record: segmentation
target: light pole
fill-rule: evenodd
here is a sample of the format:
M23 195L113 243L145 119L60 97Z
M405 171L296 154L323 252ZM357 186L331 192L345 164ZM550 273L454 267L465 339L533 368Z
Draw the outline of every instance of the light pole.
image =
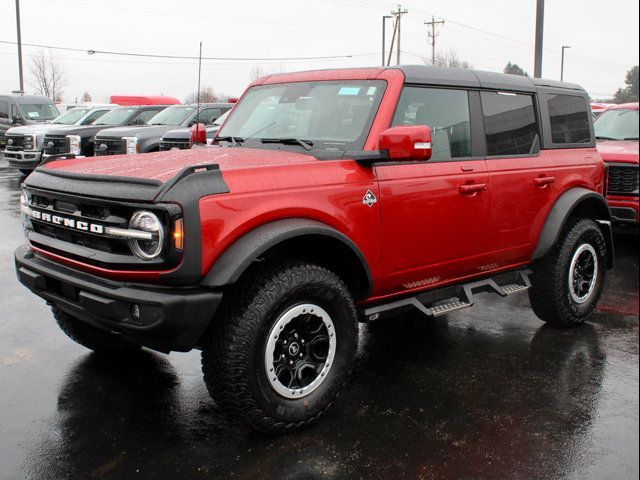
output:
M18 53L19 78L20 87L20 91L24 92L23 70L22 59L22 53L21 32L20 17L19 0L15 0L16 18L17 37Z
M389 15L385 15L383 16L382 17L382 66L385 66L385 45L386 39L385 41L386 35L386 20L394 17Z
M572 48L569 46L562 46L561 53L561 66L560 81L563 81L564 75L564 67L565 49L566 49Z

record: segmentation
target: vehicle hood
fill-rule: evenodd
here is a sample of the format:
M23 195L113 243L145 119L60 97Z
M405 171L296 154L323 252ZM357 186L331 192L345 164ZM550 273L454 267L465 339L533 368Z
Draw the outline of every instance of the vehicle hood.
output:
M137 137L140 141L155 138L160 138L165 132L176 128L176 126L155 125L153 126L141 125L143 126L130 126L110 128L100 130L99 138L108 138Z
M163 183L172 179L186 167L213 164L218 164L222 173L238 170L272 168L277 166L296 165L318 161L313 155L288 151L247 148L202 147L188 150L154 152L141 155L118 155L103 157L94 157L52 161L41 167L38 170L62 174L70 174L76 178L86 175L90 178L103 177L113 177L150 180Z
M190 129L186 127L177 127L167 131L164 133L162 138L181 139L190 139Z
M42 134L47 133L53 129L61 129L70 127L74 127L73 126L53 124L46 124L41 123L37 124L27 125L22 126L14 127L8 130L7 133L9 135L16 134L14 135L23 134L21 135L28 134Z
M89 125L83 126L73 126L61 127L51 128L45 132L49 135L77 135L83 138L90 137L94 136L98 131L104 130L105 126Z
M639 142L628 140L623 141L609 140L597 142L597 149L605 162L614 162L638 164L639 162Z

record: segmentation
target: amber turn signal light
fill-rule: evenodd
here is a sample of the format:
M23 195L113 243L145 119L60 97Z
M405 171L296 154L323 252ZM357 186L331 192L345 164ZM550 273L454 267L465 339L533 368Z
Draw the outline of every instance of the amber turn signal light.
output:
M183 249L184 240L183 219L179 219L174 222L173 241L174 247L178 250L182 251Z

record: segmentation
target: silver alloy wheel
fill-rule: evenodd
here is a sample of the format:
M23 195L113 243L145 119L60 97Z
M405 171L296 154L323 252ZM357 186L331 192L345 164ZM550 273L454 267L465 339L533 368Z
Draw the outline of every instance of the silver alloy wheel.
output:
M305 303L290 308L279 316L270 331L264 354L264 366L266 375L273 390L284 398L293 399L305 397L318 388L327 377L332 366L336 350L336 333L332 319L324 309L315 304Z
M594 290L598 279L598 258L595 250L591 244L582 244L577 249L573 256L570 266L568 280L568 284L570 295L573 301L578 304L583 304L588 301Z

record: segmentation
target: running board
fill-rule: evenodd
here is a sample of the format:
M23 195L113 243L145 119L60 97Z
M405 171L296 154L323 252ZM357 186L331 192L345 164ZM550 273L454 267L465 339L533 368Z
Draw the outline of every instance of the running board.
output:
M531 285L529 276L532 272L528 269L518 270L519 271L508 272L467 284L451 286L436 290L421 293L415 296L375 306L365 309L364 316L367 321L373 321L392 312L396 314L398 310L415 308L427 316L434 318L445 315L451 312L470 307L474 305L474 294L483 293L494 293L503 297L529 289Z

